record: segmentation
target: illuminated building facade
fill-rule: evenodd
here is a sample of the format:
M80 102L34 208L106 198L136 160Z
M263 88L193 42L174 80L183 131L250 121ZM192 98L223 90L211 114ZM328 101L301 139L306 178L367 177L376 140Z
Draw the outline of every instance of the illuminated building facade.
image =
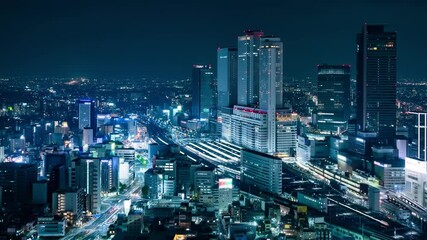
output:
M427 162L425 161L407 157L405 160L405 193L408 197L422 206L427 207Z
M276 194L282 194L282 159L266 154L247 149L241 149L241 167L242 171L241 178L242 182L252 186L255 186L261 190Z
M250 31L245 31L245 35L238 37L238 95L237 99L238 105L247 106L251 106L258 105L259 99L259 53L260 39L263 35L263 32L259 31L252 31L248 30Z
M318 85L317 124L318 129L323 132L332 133L337 134L345 130L346 124L350 115L350 65L318 65Z
M216 105L215 99L214 82L214 77L211 65L193 65L192 84L192 114L193 118L200 119L207 119L214 114L215 105Z
M413 120L412 124L409 127L409 132L410 130L409 136L411 140L408 151L410 157L416 158L422 160L427 161L426 149L427 149L427 113L425 112L409 112Z

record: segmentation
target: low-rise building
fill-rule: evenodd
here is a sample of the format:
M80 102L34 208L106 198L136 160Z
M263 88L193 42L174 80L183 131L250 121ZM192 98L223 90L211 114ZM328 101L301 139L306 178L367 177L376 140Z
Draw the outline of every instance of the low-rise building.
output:
M37 229L39 238L40 237L61 237L65 236L66 222L65 218L60 217L56 216L48 216L46 217L40 217L38 218L38 222Z

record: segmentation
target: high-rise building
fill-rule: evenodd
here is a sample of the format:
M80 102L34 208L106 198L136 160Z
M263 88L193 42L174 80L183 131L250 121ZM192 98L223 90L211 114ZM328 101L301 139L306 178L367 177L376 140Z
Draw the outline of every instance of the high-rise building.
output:
M101 205L101 163L100 159L96 158L84 158L80 159L77 159L72 162L72 187L83 188L87 195L86 202L86 210L95 213L99 213Z
M427 148L427 112L409 112L412 118L412 121L409 127L409 136L411 139L408 150L409 156L415 158L422 160L427 161L427 156L426 152Z
M26 164L10 162L4 162L0 164L0 190L2 190L1 197L3 207L11 207L21 203L30 203L32 199L32 184L37 182L37 165L33 164Z
M257 106L259 101L259 53L260 39L263 35L263 32L259 31L249 31L245 31L245 35L238 37L238 84L237 82L238 90L238 100L237 98L238 105L245 106Z
M216 103L215 99L214 78L213 72L210 65L193 65L192 84L192 114L193 118L202 119L209 119L214 113Z
M217 82L218 100L217 107L219 111L223 107L231 107L237 104L237 48L219 48L217 54Z
M396 32L385 32L384 25L372 25L364 24L362 32L357 35L357 119L360 131L376 132L381 143L386 144L392 144L396 134L396 64L397 60L396 53Z
M317 107L318 111L317 115L317 125L318 129L324 132L333 133L337 134L344 131L350 116L350 65L317 65L318 73L318 102Z
M101 160L101 191L104 192L118 191L119 189L119 181L120 159L117 157L113 157L109 159L105 159Z
M79 130L83 130L85 128L91 128L96 129L97 127L97 122L95 108L95 101L91 99L80 99L78 102L78 107L79 119L78 124Z
M268 152L272 153L277 151L276 134L276 110L283 107L283 45L280 38L272 37L261 37L259 52L259 75L260 73L259 82L259 108L266 111L267 113Z
M241 149L241 166L242 172L241 176L242 182L256 187L264 191L276 194L282 194L282 159L277 157L247 149Z
M261 37L259 51L259 108L265 110L274 112L275 110L283 107L283 44L279 38L275 37Z

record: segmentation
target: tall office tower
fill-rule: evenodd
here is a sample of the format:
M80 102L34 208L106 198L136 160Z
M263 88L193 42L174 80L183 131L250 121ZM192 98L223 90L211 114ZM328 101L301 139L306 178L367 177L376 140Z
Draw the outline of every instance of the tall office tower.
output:
M99 213L101 205L101 195L100 197L101 189L101 164L100 159L96 158L86 158L84 159L77 159L73 161L72 166L72 187L76 187L84 189L87 195L86 204L86 210L95 213Z
M241 176L242 182L258 188L261 190L269 192L275 194L282 194L282 160L277 157L247 149L241 149L241 166L242 172Z
M254 106L258 105L259 99L259 51L260 39L263 35L263 32L259 31L245 31L245 35L238 37L238 84L237 82L238 90L238 100L237 98L238 105L245 106Z
M114 190L112 189L118 190L119 185L118 181L114 183L114 175L118 175L118 168L114 169L113 166L113 159L102 159L101 162L101 191L104 192L109 192Z
M37 165L33 164L25 164L10 162L4 162L0 164L0 190L3 192L0 192L1 199L0 205L7 208L12 207L17 205L15 204L21 204L30 203L32 199L32 184L37 182Z
M409 137L412 138L408 148L409 152L409 157L411 157L422 160L427 161L427 156L426 152L427 148L427 112L409 112L412 118L412 123L408 126L409 130Z
M320 131L338 134L344 130L350 117L350 65L318 65L318 105L317 103L318 111L317 126Z
M218 98L217 107L217 115L218 131L224 139L230 140L231 136L231 108L237 104L237 48L219 48L217 54L217 94Z
M208 119L213 114L215 107L216 102L215 101L214 76L210 65L193 65L192 84L192 114L193 118L202 119Z
M377 132L380 143L387 144L392 144L394 138L396 133L396 64L397 60L396 55L396 32L384 32L384 25L370 25L364 24L362 32L357 35L357 119L360 131Z
M263 110L267 111L268 142L268 152L272 153L277 151L276 140L276 110L283 107L283 45L280 38L272 37L261 37L259 52L259 60L260 64L259 67L259 108Z
M218 99L217 108L219 111L223 107L231 107L237 104L237 49L233 48L219 48L217 54L217 81Z
M95 101L91 99L80 99L78 102L79 121L78 124L79 130L83 130L85 128L92 128L96 130L97 126L97 122L95 108Z

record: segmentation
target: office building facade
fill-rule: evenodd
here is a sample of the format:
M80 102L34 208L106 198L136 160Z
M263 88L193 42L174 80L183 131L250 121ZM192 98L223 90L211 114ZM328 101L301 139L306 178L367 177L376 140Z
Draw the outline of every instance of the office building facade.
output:
M372 25L364 24L362 32L357 35L357 118L359 130L363 131L376 132L381 143L386 144L392 144L396 134L396 66L397 62L396 49L396 32L386 32L383 25Z
M276 138L277 140L276 110L283 107L283 45L280 38L272 37L261 37L260 43L259 56L259 108L267 112L267 125L268 141L267 152L277 152L277 145Z
M78 111L79 115L78 126L81 131L85 128L91 128L96 129L97 127L97 122L95 108L95 101L91 99L80 99L78 102Z
M252 31L248 30L250 31L245 31L245 35L238 37L238 95L238 105L245 106L257 106L259 101L259 53L260 39L263 35L263 32L259 31Z
M321 132L338 134L344 131L350 116L350 65L317 65L318 75L318 91L317 98L318 96L317 113L317 127Z
M216 103L215 98L216 95L214 87L214 77L211 65L193 65L192 80L192 114L193 118L200 119L208 119L213 115L215 111L215 107Z
M410 126L408 126L410 141L408 149L408 153L409 157L416 158L427 162L426 148L427 150L427 113L425 112L408 112L412 119Z
M86 194L86 210L92 213L99 213L101 205L101 190L102 192L101 183L101 163L100 159L96 158L87 158L83 159L77 159L72 162L72 181L72 187L79 188L83 188Z
M241 149L241 165L242 169L241 178L242 182L252 186L255 186L261 190L275 194L282 194L282 160L277 157L247 149Z
M81 188L76 188L72 189L58 190L52 194L52 214L57 215L64 217L68 223L75 225L79 221L80 221L83 215L84 208L85 204L85 191Z
M233 106L237 104L237 48L219 48L217 52L217 84L218 98L217 107L219 111L223 107L229 107Z
M0 190L2 191L0 194L2 202L0 202L2 206L7 208L16 206L18 204L22 204L31 203L32 197L32 187L33 183L37 182L37 165L33 164L28 164L9 162L0 163Z

